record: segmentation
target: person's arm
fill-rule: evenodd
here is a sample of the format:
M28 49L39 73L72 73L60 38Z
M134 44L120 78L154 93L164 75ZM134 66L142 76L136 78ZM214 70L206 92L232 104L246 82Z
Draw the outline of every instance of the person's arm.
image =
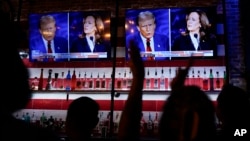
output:
M177 73L175 77L174 78L171 83L171 87L172 91L180 88L183 86L184 86L187 74L188 74L190 68L193 64L194 58L193 59L192 55L188 61L187 66L184 68L179 68Z
M129 64L133 77L131 89L130 89L127 100L123 109L122 114L119 125L118 140L118 141L122 141L139 140L140 136L140 122L142 110L142 95L144 76L145 75L144 66L142 59L140 56L140 53L138 48L134 46L132 46L130 52L130 59Z

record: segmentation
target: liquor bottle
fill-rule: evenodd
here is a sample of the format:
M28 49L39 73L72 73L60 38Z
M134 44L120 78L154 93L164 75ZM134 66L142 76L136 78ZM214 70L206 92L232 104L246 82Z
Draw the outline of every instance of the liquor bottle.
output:
M76 83L76 87L78 90L82 89L81 76L80 70L78 76Z
M84 79L83 77L82 84L83 88L86 88L84 89L88 88L87 77L86 71L84 74Z
M206 69L204 67L204 73L203 71L204 74L202 84L203 82L203 87L202 87L204 91L207 91L208 89L208 79L206 75Z
M71 79L71 84L70 87L71 85L71 89L73 92L76 88L76 73L74 68L73 73Z
M151 84L150 81L151 83L149 73L149 68L147 72L146 83L146 89L150 89L151 88Z
M221 89L220 83L219 72L218 70L216 73L216 87L217 91L219 89Z
M98 72L97 77L95 81L95 87L96 89L100 89L100 79L99 74Z
M56 89L54 90L58 89L58 81L59 73L54 73L54 80L53 85L53 89Z
M161 71L160 84L160 89L163 90L165 89L165 79L163 67Z
M158 89L159 87L159 82L157 74L157 69L155 69L155 73L154 84L154 89Z
M227 82L227 78L226 71L224 71L223 81L223 85L225 85Z
M132 72L130 70L129 73L127 81L127 88L130 89L132 82Z
M124 75L122 79L122 87L123 89L127 89L127 76L126 71L125 69Z
M155 114L155 118L153 122L154 126L154 135L157 135L158 133L158 127L159 123L158 114L157 111Z
M172 71L171 73L171 67L169 67L168 74L169 74L168 79L168 90L171 90L171 86L172 78L172 73L171 75Z
M105 74L104 72L103 77L101 80L101 87L102 89L106 89L106 81Z
M116 87L117 89L121 89L121 84L122 84L121 80L122 82L121 77L121 73L119 71L118 76L118 77L116 81Z
M61 72L61 80L60 89L64 90L65 85L64 80L65 79L64 76L64 72Z
M145 136L147 133L147 122L145 121L143 113L142 112L140 123L140 132L142 136Z
M116 135L118 133L119 123L119 115L118 111L115 115L114 124L114 130L113 130Z
M147 124L147 134L148 136L152 136L154 132L154 125L153 121L151 117L151 114L149 113Z
M88 83L88 85L89 89L93 89L94 88L93 85L93 77L92 73L91 73Z
M201 76L200 78L201 74L200 76L200 70L198 70L197 73L197 84L200 88L202 86L201 81Z
M195 80L195 76L194 69L192 69L192 78L189 79L191 79L190 82L191 85L197 85L196 81Z
M70 71L69 69L65 79L65 84L66 82L65 86L65 90L70 90L71 88L71 76Z
M43 90L43 78L44 80L43 75L43 67L40 72L40 76L38 86L38 90Z
M48 77L46 86L46 90L51 90L52 84L52 75L51 77L52 73L52 69L49 69L48 72Z
M112 82L113 84L112 79L113 73L111 71L110 78L108 78L108 89L111 90L112 86Z
M214 91L214 78L212 69L210 69L209 79L210 85L210 91Z

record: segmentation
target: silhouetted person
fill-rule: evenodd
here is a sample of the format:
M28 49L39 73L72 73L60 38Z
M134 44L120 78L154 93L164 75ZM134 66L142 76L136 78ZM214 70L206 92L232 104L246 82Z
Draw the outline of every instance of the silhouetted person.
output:
M195 86L183 86L178 90L173 90L167 100L163 108L163 112L162 116L160 120L159 129L160 140L163 141L167 140L170 141L214 141L216 133L215 114L214 107L212 102L205 93L199 87Z
M145 73L144 66L139 50L136 46L131 46L130 55L131 58L129 62L129 65L133 76L132 83L128 96L127 100L123 109L119 125L118 137L118 141L126 141L139 140L140 136L140 122L142 114L142 96L143 84Z
M98 113L99 111L99 104L94 100L88 97L84 97L84 96L71 101L73 102L69 105L68 111L67 109L66 124L66 133L68 137L69 141L87 141L91 139L91 135L94 129L99 121Z
M238 87L231 84L228 84L223 86L222 90L219 94L217 98L217 114L218 118L221 123L221 129L218 134L219 139L217 140L223 140L244 141L249 141L250 139L250 104L249 97L248 93L244 90ZM247 133L245 134L241 134L241 129L246 129ZM236 131L238 130L239 132Z
M0 110L1 115L0 116L0 120L1 124L0 129L0 141L19 141L23 140L28 141L56 141L60 139L56 135L49 130L33 126L33 125L22 120L14 118L13 114L18 111L25 108L29 101L32 95L29 84L29 73L26 67L23 63L21 59L18 50L18 46L19 48L17 33L18 29L14 22L10 20L10 14L7 9L2 8L5 6L8 7L8 4L4 3L4 1L0 1L0 16L2 20L0 23L0 32L5 34L0 39L1 45L7 45L4 47L2 47L2 53L7 54L9 59L8 62L9 66L2 69L1 72L6 77L2 77L2 81L1 88L3 90L7 90L8 92L1 95ZM1 60L6 60L6 56L1 54Z
M188 64L186 69L180 69L178 75L174 79L171 85L172 87L172 91L164 106L163 110L163 114L161 118L159 128L160 140L165 141L214 141L216 133L215 117L215 113L212 101L206 95L199 87L195 86L184 86L185 79L190 67L192 64L192 58ZM138 54L140 53L134 47L130 54L132 56L131 67L134 76L132 87L130 91L121 117L118 135L118 141L136 140L140 140L140 122L142 110L142 92L144 76L144 67Z
M179 69L177 75L171 83L172 90L170 95L167 99L163 107L163 113L160 120L159 126L159 130L160 140L163 141L167 140L170 141L213 141L215 138L216 132L215 113L214 106L212 102L209 98L204 91L203 91L197 86L185 86L184 83L188 72L193 62L192 57L185 69Z

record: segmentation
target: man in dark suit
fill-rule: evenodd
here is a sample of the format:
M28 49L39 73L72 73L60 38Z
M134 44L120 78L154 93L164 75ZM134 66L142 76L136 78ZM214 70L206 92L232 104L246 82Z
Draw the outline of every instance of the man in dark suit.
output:
M62 61L67 60L68 47L68 43L67 39L55 35L56 33L56 22L53 16L49 15L44 15L46 16L42 16L40 20L39 30L40 34L37 38L30 40L30 50L31 60L34 61ZM65 53L64 55L62 54L57 54L60 53Z
M144 11L146 12L142 12L138 15L136 23L137 23L137 28L139 32L135 34L129 35L126 39L126 45L129 52L131 46L137 46L140 50L141 55L143 58L143 60L168 60L168 58L165 53L165 56L162 51L169 51L169 40L167 36L165 35L155 33L156 24L155 17L152 12L148 11Z

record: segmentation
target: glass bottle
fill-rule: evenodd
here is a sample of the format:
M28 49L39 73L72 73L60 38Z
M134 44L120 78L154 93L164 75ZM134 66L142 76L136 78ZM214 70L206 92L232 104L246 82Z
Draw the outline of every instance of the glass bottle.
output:
M154 135L157 135L158 133L158 129L159 121L158 116L158 112L155 113L155 118L153 122L154 128Z
M168 90L171 90L171 85L172 79L172 75L171 72L172 74L171 67L169 67L169 72L168 85Z
M204 67L204 71L203 74L204 72L203 80L202 84L203 82L203 90L207 91L208 89L208 79L206 75L206 69Z
M150 75L149 68L147 72L146 83L146 89L150 89L151 84L150 81Z
M52 75L51 77L52 73L52 69L49 69L48 72L48 77L46 86L46 90L51 90L52 84Z
M65 79L65 84L66 82L65 86L65 90L70 90L71 88L71 76L70 71L69 69Z
M81 80L81 74L79 70L78 78L76 82L76 87L79 91L82 87Z
M157 73L157 69L155 69L155 73L154 84L154 88L157 89L159 88L159 83Z
M74 68L73 73L71 79L71 89L73 92L76 88L76 73Z
M38 86L38 90L43 90L43 82L44 84L43 79L44 79L43 76L43 67L40 72L40 76Z
M216 89L220 89L221 88L220 84L219 71L217 71L216 74Z
M98 72L97 77L95 83L95 88L99 89L100 87L100 79L99 74Z
M122 79L122 88L125 89L127 88L127 76L126 71L125 69L124 75Z
M210 85L210 91L214 91L214 78L212 69L210 69L209 79Z
M165 79L163 67L161 71L160 84L160 89L163 90L165 89Z
M54 80L53 85L53 89L56 89L54 90L58 89L58 81L59 73L54 73Z
M88 84L89 89L93 89L93 77L91 72L90 78L88 82L89 86Z
M225 85L227 82L227 78L226 71L224 71L223 81L223 85Z
M153 121L151 117L151 114L149 113L147 124L147 134L148 136L152 136L154 132L154 125Z
M101 81L101 87L102 89L106 89L106 77L104 72L103 77Z
M88 88L87 79L87 75L85 71L84 75L84 79L83 77L82 84L83 88L86 88L84 89Z
M127 81L127 87L129 90L132 84L132 72L130 70L129 73Z

